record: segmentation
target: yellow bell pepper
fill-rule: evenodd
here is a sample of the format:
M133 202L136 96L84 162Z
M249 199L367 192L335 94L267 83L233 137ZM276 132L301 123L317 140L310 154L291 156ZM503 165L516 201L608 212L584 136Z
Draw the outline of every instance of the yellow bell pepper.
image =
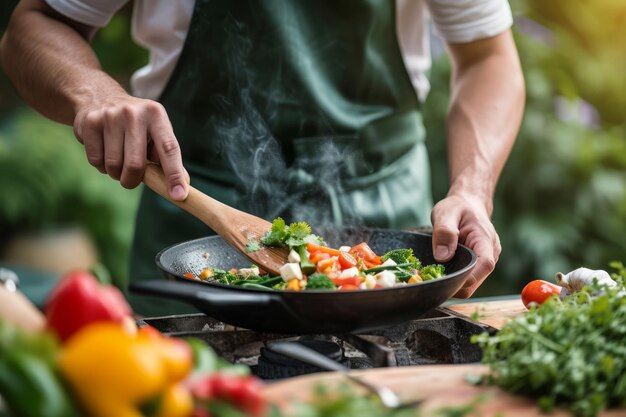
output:
M67 341L61 353L59 364L62 373L72 388L86 412L93 417L143 417L142 407L149 404L156 407L154 417L187 417L191 415L193 404L191 395L181 382L190 372L193 366L193 359L190 347L184 341L162 336L153 329L145 328L133 335L118 324L103 322L87 325Z

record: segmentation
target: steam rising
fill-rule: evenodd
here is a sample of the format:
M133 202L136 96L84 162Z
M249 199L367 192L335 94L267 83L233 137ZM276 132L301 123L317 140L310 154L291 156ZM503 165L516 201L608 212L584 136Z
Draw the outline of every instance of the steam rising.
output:
M274 103L287 102L300 103L300 96L286 97L280 87L281 79L281 68L272 68L273 76L266 92L268 108L258 109L251 95L251 88L258 74L254 71L246 71L247 58L253 47L253 37L247 34L245 25L233 20L226 28L229 53L225 63L232 79L226 97L218 97L220 107L228 117L220 118L215 127L220 139L220 153L230 164L243 187L239 190L242 195L241 208L269 220L281 215L288 221L304 220L313 225L359 223L356 215L339 207L340 197L343 193L340 178L345 166L345 153L332 140L332 132L325 138L314 138L324 142L315 146L323 150L322 154L313 152L303 156L297 154L295 160L287 162L281 145L272 134L268 125L278 114Z

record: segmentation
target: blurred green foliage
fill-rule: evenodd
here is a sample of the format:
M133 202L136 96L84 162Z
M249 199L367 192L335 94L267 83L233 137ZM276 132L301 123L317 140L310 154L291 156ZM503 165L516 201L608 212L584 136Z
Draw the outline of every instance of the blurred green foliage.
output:
M626 84L626 3L621 0L511 0L518 21L516 37L527 83L527 108L520 134L496 192L494 218L504 249L494 274L481 288L477 295L491 295L518 292L526 281L539 277L551 280L557 270L567 271L583 265L593 268L604 268L610 260L623 260L626 253ZM11 227L42 227L58 222L78 222L86 225L95 237L104 260L114 276L126 278L126 266L137 193L125 190L89 166L70 129L46 121L29 111L20 110L20 103L6 80L0 76L0 117L4 117L0 135L0 189L3 193L0 220ZM449 62L444 58L435 62L431 76L432 89L425 108L433 170L433 188L436 200L444 196L448 186L444 120L449 94ZM127 5L95 39L94 46L105 69L126 86L132 72L146 61L146 53L129 40L130 9ZM2 29L15 0L0 2ZM8 189L21 200L3 197ZM11 178L20 178L21 187L9 183Z
M127 263L134 222L134 215L138 201L138 190L125 190L115 181L101 174L87 163L82 145L75 140L71 128L50 122L29 109L21 109L0 127L0 189L3 197L0 206L0 233L4 238L13 236L22 231L52 229L65 225L69 226L80 225L89 232L99 251L99 257L109 270L116 284L124 285L127 278Z

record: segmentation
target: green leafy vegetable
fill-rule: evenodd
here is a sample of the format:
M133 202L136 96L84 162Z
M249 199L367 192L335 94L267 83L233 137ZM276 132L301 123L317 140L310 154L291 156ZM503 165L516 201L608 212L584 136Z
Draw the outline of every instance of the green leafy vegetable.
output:
M265 236L261 238L261 243L267 246L284 246L284 241L286 237L286 226L285 221L279 217L273 220L271 229Z
M259 250L260 250L260 242L257 240L250 240L246 245L246 252L249 253L255 252Z
M287 226L284 220L280 217L273 220L271 229L265 236L261 238L261 243L266 246L281 247L297 248L308 243L313 243L319 245L324 243L322 238L311 233L311 228L306 222L301 222L293 223Z
M606 407L625 405L626 391L626 299L623 286L617 289L599 288L587 288L562 300L551 298L539 307L534 307L526 314L513 319L495 335L482 334L474 339L484 350L483 362L490 366L492 371L488 381L514 393L526 394L538 400L538 405L544 410L550 410L556 405L565 405L577 416L587 417L594 416ZM623 282L625 270L621 264L613 264L619 268L618 282Z
M445 269L443 265L439 264L433 264L423 267L420 271L420 275L423 281L426 281L443 277L445 274Z
M327 289L332 290L336 289L336 286L331 279L324 274L317 273L308 277L306 289L308 290L319 289Z
M412 249L395 249L388 252L381 257L381 259L383 262L389 259L393 260L397 264L403 264L407 263L411 264L411 268L419 270L421 266L420 260L415 257Z
M217 282L230 285L239 280L242 280L237 275L231 272L215 268L214 270L214 275L209 280L213 282Z

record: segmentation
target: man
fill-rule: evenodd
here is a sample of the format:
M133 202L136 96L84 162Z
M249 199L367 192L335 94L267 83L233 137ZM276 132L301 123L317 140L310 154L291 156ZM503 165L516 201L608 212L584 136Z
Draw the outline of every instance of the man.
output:
M432 221L434 257L442 262L451 258L459 241L471 247L480 259L458 297L469 297L493 269L502 248L490 220L494 189L519 127L524 101L523 78L509 27L513 20L506 0L325 0L201 1L187 0L152 2L136 0L132 32L138 42L150 50L150 63L133 76L134 97L101 70L88 42L126 0L103 2L92 0L23 0L16 8L1 46L3 67L25 99L48 118L74 126L75 135L84 146L89 163L131 189L142 181L146 160L160 162L167 177L171 197L181 201L187 194L187 170L195 186L224 202L270 219L279 214L312 222L356 223L389 228L412 228ZM448 46L453 65L452 95L448 119L450 190L445 198L432 207L420 108L429 88L425 75L430 65L427 29L429 13ZM149 191L144 191L137 221L131 279L145 279L155 274L151 261L157 250L169 244L207 234L204 227ZM148 307L135 304L142 313L154 313Z

